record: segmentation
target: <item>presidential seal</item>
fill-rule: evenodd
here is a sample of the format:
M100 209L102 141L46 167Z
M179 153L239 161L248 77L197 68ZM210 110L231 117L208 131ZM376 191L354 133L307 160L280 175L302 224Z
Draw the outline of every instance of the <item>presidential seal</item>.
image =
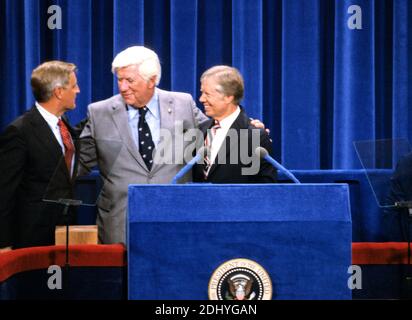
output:
M215 270L210 279L208 289L209 300L270 300L272 297L272 285L270 277L264 268L257 263L251 260L240 258L236 259L230 260L222 264Z

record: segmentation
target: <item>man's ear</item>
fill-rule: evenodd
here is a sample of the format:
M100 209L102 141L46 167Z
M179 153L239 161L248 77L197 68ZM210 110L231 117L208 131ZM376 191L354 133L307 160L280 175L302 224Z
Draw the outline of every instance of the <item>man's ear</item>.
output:
M233 104L234 98L234 96L232 95L230 96L224 96L224 99L225 103L229 104Z
M154 88L156 85L156 78L157 78L156 76L152 76L149 80L148 82L149 86L150 89Z
M53 96L59 100L61 100L62 96L62 92L63 88L61 87L57 87L53 89Z

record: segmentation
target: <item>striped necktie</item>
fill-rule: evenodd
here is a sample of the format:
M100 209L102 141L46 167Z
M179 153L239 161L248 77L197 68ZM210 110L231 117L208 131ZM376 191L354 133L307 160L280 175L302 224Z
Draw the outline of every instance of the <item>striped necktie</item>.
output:
M74 146L71 136L71 135L67 127L64 122L60 119L59 118L58 123L65 150L64 156L65 158L65 162L69 173L71 176L71 173L72 161L75 149Z
M221 128L220 124L218 120L214 120L214 125L208 130L205 138L204 145L206 147L211 148L213 140L216 134L216 131ZM211 160L207 154L204 159L204 168L203 172L205 181L207 179L210 169L212 165Z

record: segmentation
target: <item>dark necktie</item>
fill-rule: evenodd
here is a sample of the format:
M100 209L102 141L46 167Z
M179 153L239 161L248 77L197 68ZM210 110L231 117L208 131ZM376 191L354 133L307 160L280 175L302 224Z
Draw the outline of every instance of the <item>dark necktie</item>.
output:
M67 127L64 122L60 119L59 118L58 123L58 124L65 149L64 158L65 156L65 162L68 169L69 174L71 174L71 166L74 153L74 147L70 133Z
M206 147L211 148L211 146L217 130L221 128L220 124L218 120L214 120L214 123L210 130L208 130L208 131L205 138L204 145ZM208 176L208 174L212 164L210 159L207 154L204 158L204 169L203 171L204 175L204 179L206 180Z
M139 146L139 151L149 171L151 170L153 162L153 155L154 145L150 129L147 123L145 117L148 109L146 106L138 109L140 117L139 118L138 126Z

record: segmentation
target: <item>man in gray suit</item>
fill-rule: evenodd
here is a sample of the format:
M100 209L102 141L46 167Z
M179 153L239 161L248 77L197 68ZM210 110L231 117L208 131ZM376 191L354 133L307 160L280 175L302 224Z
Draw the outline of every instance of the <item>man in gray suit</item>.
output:
M165 91L157 88L161 75L161 68L157 54L151 50L141 46L133 46L119 53L112 62L112 72L116 75L120 94L105 100L90 104L88 108L88 120L80 137L80 163L79 174L88 173L97 164L104 184L97 202L98 209L97 222L99 229L99 239L101 243L112 243L125 242L127 195L129 184L168 184L184 165L183 155L191 154L189 144L197 139L187 134L209 119L197 108L191 94ZM191 180L191 172L179 181L186 182ZM260 127L264 127L260 121L254 120L253 125ZM201 131L197 130L201 136Z
M177 125L181 133L196 127L207 118L196 106L191 95L185 93L164 91L157 88L161 75L161 68L157 54L151 50L141 46L133 46L119 53L112 62L112 72L116 74L120 94L105 100L90 104L88 108L88 120L80 137L81 145L79 174L87 172L97 165L104 184L97 202L98 210L97 223L99 227L99 240L103 243L125 243L125 237L127 194L129 184L162 184L169 183L184 164L183 161L171 161L166 163L157 150L160 145L167 146L168 150L177 150L182 153L186 145L176 147ZM190 173L184 178L183 182L191 179ZM161 135L163 131L171 134Z

